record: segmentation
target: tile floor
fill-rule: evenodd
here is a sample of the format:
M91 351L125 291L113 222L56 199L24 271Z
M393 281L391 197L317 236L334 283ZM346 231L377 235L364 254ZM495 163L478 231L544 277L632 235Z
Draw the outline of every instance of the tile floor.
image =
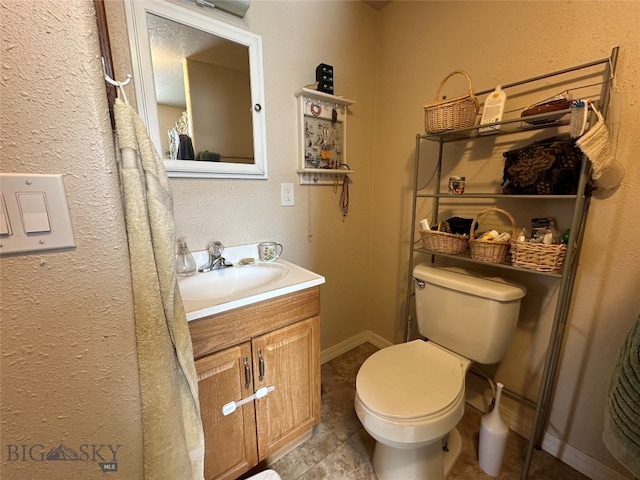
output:
M367 342L322 366L322 421L316 427L311 438L271 466L285 480L376 480L371 461L375 441L363 429L354 411L355 378L359 368L365 359L378 349ZM477 461L477 444L481 412L467 405L464 417L458 427L463 439L463 452L448 480L489 480L494 478L481 471ZM545 452L535 451L529 477L530 480L583 480L587 478ZM527 444L525 439L511 432L499 480L519 479Z

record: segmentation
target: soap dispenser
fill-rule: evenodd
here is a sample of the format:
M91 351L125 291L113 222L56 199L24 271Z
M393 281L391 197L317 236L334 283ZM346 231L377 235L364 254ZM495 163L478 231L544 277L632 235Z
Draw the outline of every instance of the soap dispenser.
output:
M178 276L192 276L196 271L196 263L188 247L184 237L177 238L176 270Z

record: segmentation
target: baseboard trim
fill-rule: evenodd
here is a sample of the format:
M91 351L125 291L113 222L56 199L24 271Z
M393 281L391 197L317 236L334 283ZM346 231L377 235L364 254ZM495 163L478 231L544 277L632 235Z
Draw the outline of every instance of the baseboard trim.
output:
M629 480L625 476L600 463L596 460L562 441L549 433L545 433L542 444L542 449L592 480ZM503 399L501 412L505 421L511 430L526 438L529 436L534 413L532 407L505 395ZM381 349L393 345L389 341L371 331L367 330L321 352L321 363L323 364L367 342ZM468 404L482 411L486 410L488 403L484 385L482 380L467 382L467 396L466 400Z
M543 438L542 449L586 476L592 480L628 480L629 478L606 466L550 434L546 433Z
M376 334L368 330L347 339L340 343L321 352L321 364L323 364L330 361L360 345L368 342L380 349L385 348L392 345L392 343Z

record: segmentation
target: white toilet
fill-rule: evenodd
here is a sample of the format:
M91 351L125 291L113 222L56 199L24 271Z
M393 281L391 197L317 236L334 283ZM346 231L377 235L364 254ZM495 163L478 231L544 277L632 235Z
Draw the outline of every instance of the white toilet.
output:
M413 275L417 283L415 297L417 322L420 333L429 341L417 340L381 349L363 363L357 375L355 405L356 412L365 429L376 441L373 459L374 470L379 480L443 480L448 476L460 454L462 443L456 426L463 416L465 399L465 374L473 361L490 364L500 361L506 352L517 324L521 299L527 293L524 287L493 277L487 277L457 268L440 268L421 263L414 268Z

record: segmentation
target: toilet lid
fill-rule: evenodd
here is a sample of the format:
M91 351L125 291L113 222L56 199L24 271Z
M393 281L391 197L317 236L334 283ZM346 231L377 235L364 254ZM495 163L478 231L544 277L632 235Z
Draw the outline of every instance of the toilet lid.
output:
M409 419L434 415L451 405L458 397L464 384L463 369L459 360L455 356L428 342L418 340L407 343L400 344L385 348L375 353L364 362L357 375L356 384L357 393L364 405L379 415L387 417Z

